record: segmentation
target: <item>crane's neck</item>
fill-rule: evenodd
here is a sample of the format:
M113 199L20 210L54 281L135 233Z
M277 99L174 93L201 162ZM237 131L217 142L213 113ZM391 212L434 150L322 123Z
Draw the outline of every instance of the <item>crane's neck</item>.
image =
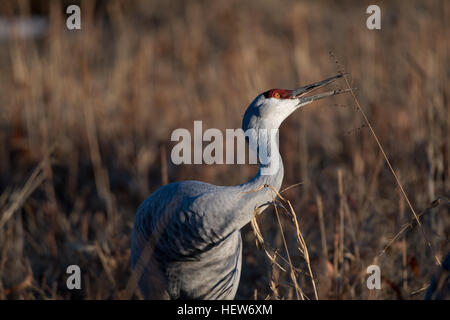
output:
M284 173L284 169L282 159L280 153L279 154L278 128L260 128L254 131L255 133L249 135L248 141L251 151L255 152L259 165L259 169L255 177L246 183L241 185L242 189L249 191L264 187L264 191L273 195L273 191L270 191L271 188L266 188L269 185L277 190L281 187L281 185Z
M219 212L208 217L215 226L214 233L218 235L218 239L223 239L232 233L240 229L250 222L254 215L255 210L261 211L267 208L273 201L276 196L274 189L278 191L281 187L284 171L282 160L279 152L278 135L278 126L272 126L259 121L255 121L253 126L244 126L244 130L248 139L249 148L257 153L257 157L259 165L258 173L249 181L237 186L226 188L227 196L230 200L230 207L226 208L225 212ZM250 128L256 130L247 130Z
M279 150L279 144L278 125L269 122L261 121L257 121L249 128L255 130L245 130L249 132L248 139L249 148L256 152L259 165L259 169L255 177L238 187L243 194L243 199L245 203L245 211L251 214L258 208L263 211L273 200L276 195L273 189L278 191L281 186L284 174L284 169L282 159ZM241 223L242 226L250 221L252 215L246 215L244 220Z

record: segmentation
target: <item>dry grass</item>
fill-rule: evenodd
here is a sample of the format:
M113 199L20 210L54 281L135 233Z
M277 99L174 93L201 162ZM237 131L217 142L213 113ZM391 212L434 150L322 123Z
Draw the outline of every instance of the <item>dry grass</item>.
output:
M237 298L279 299L314 298L316 291L319 299L420 299L436 265L435 256L440 259L449 251L450 123L448 87L449 73L450 4L446 1L382 1L382 31L369 31L365 26L367 2L297 1L82 1L82 32L69 32L64 28L63 2L29 1L7 1L0 2L1 15L26 15L39 12L49 17L49 33L39 39L3 38L0 51L0 298L119 299L128 296L127 285L130 278L129 245L135 209L147 195L166 182L193 179L224 185L238 184L255 175L255 167L239 165L198 165L174 166L170 161L170 132L179 127L191 129L194 120L203 120L203 127L238 128L246 107L256 94L273 87L290 88L325 78L337 72L328 54L331 50L351 74L347 87L357 87L356 95L371 126L362 117L351 94L320 101L293 115L281 128L280 139L285 168L285 187L303 181L302 185L279 192L286 201L278 200L287 210L272 209L257 217L266 250L257 249L251 226L244 228L244 264ZM83 271L82 291L70 291L65 288L66 266L78 263ZM382 270L382 290L376 292L365 289L366 266L376 262ZM385 154L381 153L372 133L376 134ZM417 218L408 214L408 207L417 210ZM385 155L393 169L385 165Z

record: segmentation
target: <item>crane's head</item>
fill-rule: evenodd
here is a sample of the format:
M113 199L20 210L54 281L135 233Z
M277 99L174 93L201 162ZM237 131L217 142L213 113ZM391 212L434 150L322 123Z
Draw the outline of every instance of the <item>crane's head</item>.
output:
M314 95L307 95L312 91L327 85L344 76L340 73L337 75L316 83L292 90L284 89L271 89L257 96L250 105L245 113L243 121L243 129L246 130L250 128L278 128L285 119L297 109L314 101L327 97L349 91L349 89L340 89L321 93Z

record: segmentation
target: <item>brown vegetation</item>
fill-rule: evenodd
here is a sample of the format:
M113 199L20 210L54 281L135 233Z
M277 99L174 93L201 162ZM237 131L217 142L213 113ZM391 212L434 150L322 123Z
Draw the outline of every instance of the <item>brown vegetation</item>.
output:
M291 88L329 77L338 71L330 51L350 74L351 85L381 142L422 224L419 228L351 94L322 100L292 115L281 128L280 139L285 168L284 187L303 182L283 193L295 209L301 234L288 215L270 209L256 219L266 245L278 253L277 261L286 271L271 262L262 248L257 248L250 226L244 228L244 265L237 298L297 298L296 285L308 298L315 298L306 259L297 249L300 236L307 245L319 298L356 299L421 299L437 263L433 257L443 258L449 250L450 217L448 200L450 187L450 123L448 82L450 75L449 42L450 3L446 1L382 1L382 30L373 31L366 29L366 1L142 1L82 1L82 31L69 31L65 28L64 1L42 1L1 1L0 14L14 16L40 13L49 17L48 33L39 39L0 38L0 298L40 299L44 298L121 299L130 276L129 245L134 214L140 202L163 183L191 179L222 185L240 184L257 172L255 167L243 165L172 165L170 134L175 128L192 128L194 120L203 120L203 127L239 128L245 108L257 94L271 88ZM83 290L66 290L66 266L73 264L81 266ZM382 274L382 290L372 291L365 287L367 265L379 264ZM286 256L282 230L291 256ZM292 259L293 273L287 260Z

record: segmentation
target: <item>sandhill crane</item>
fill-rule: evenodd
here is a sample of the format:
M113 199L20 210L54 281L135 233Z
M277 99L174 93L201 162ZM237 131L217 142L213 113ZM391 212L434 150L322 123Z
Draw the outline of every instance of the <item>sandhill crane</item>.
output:
M134 274L143 295L150 299L234 299L237 290L241 273L242 245L240 229L252 220L255 209L264 210L273 201L273 189L257 187L269 185L278 190L281 186L284 172L277 139L274 148L269 138L264 140L251 135L248 139L249 146L256 145L256 153L264 146L269 153L269 158L280 162L274 173L264 175L262 170L271 164L259 162L259 170L255 177L248 182L235 186L218 186L198 181L186 181L171 183L160 188L150 195L140 206L135 217L131 243L131 262ZM298 108L319 99L341 93L348 90L335 90L313 95L305 95L344 76L339 74L325 80L293 90L273 89L258 95L247 109L243 118L243 130L254 129L278 129L282 122ZM259 140L254 144L250 143L254 140ZM261 140L268 144L263 146Z

